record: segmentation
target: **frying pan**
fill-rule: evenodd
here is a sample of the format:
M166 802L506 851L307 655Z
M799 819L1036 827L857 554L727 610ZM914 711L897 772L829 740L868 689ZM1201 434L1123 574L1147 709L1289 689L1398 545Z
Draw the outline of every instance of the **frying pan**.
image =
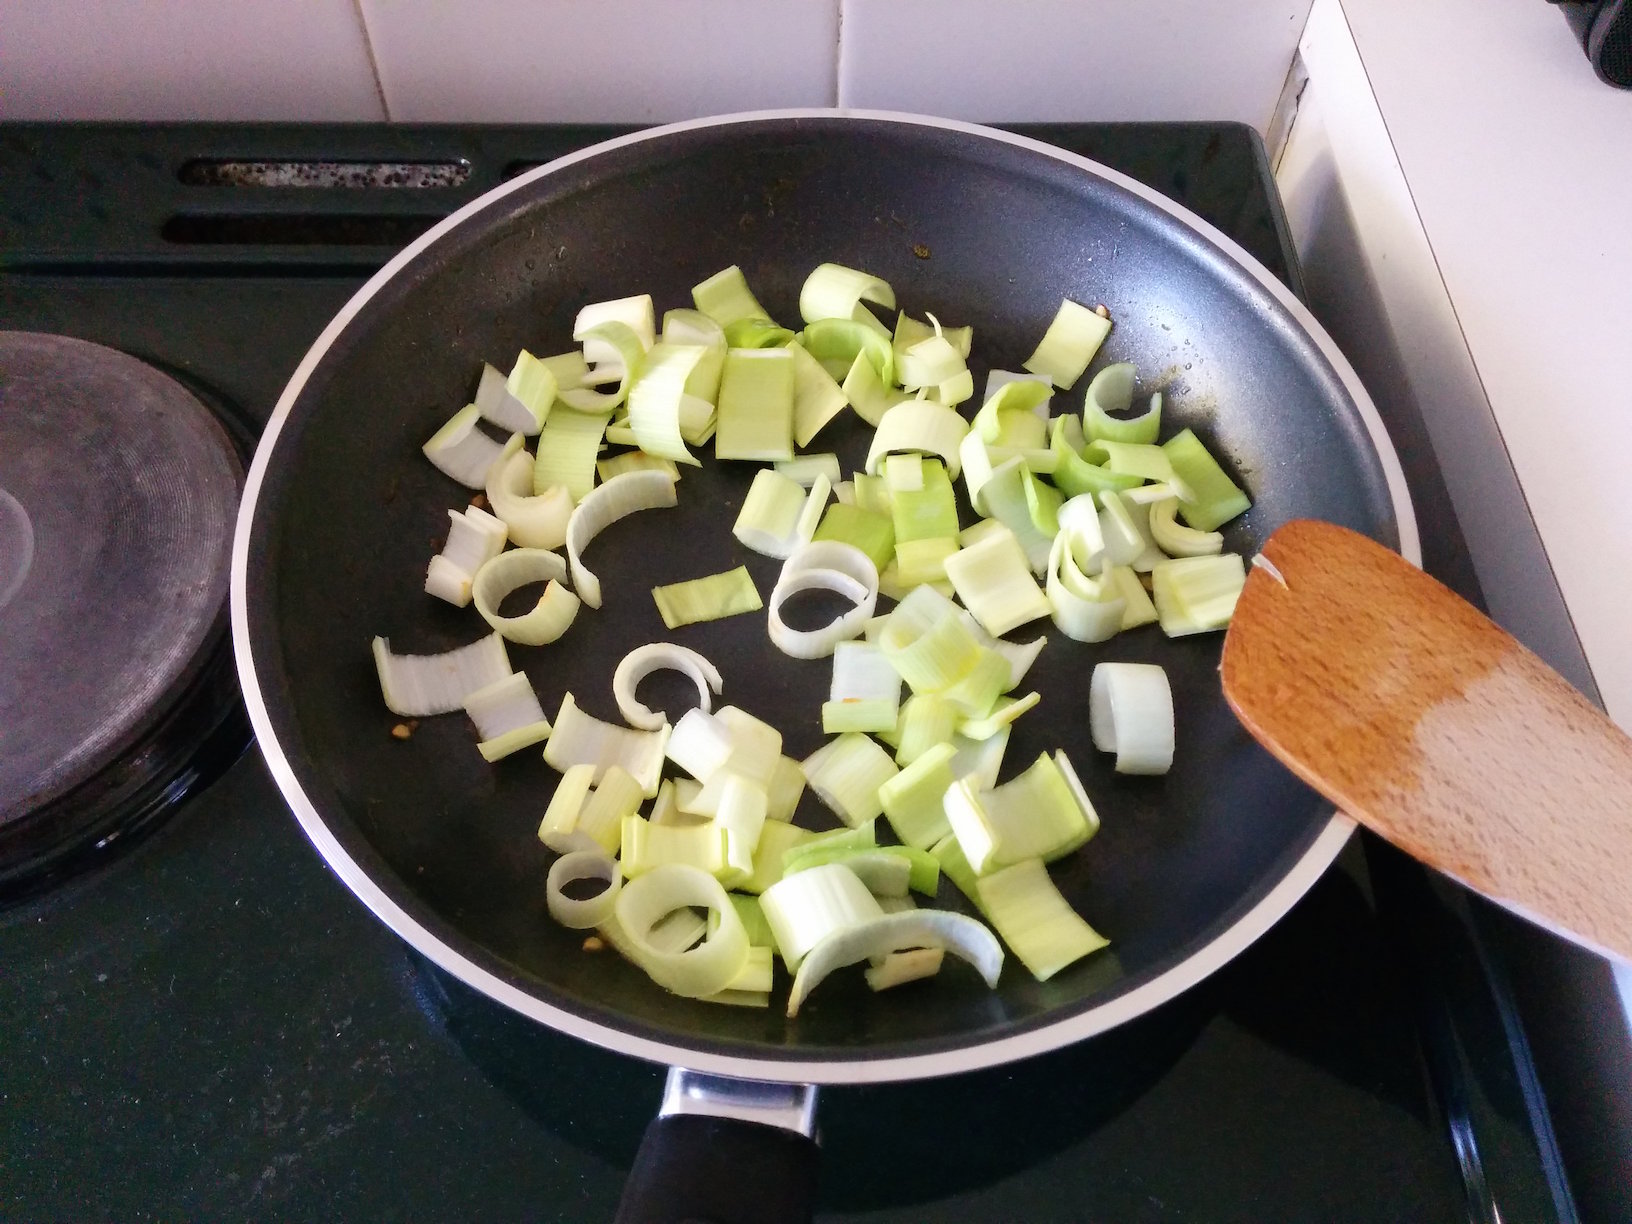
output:
M1052 869L1063 894L1114 944L1041 984L1011 960L996 992L953 965L935 981L874 996L850 974L828 980L798 1017L680 999L546 918L543 884L549 858L534 833L556 778L533 750L488 766L461 716L424 720L406 742L392 738L367 645L379 633L407 652L451 649L487 632L476 615L422 595L424 569L465 493L424 462L419 445L471 395L480 363L568 349L575 312L586 302L650 291L660 310L689 304L689 286L734 262L777 318L793 322L802 278L824 260L863 268L891 282L904 309L974 326L977 388L987 368L1019 368L1063 298L1107 305L1116 325L1097 362L1137 361L1145 389L1166 391L1165 433L1193 424L1248 489L1255 506L1227 531L1227 548L1248 551L1282 521L1311 516L1351 527L1417 558L1417 535L1399 465L1372 405L1333 343L1274 277L1208 225L1123 175L1027 139L966 124L890 114L814 111L713 118L631 135L561 159L499 187L430 230L365 285L318 338L282 395L252 464L235 540L231 609L240 673L260 746L284 795L327 864L380 919L430 960L506 1006L582 1039L715 1078L671 1077L671 1116L653 1124L624 1219L759 1219L808 1210L786 1200L809 1189L811 1093L762 1087L907 1079L991 1066L1085 1038L1145 1012L1214 971L1274 923L1328 866L1353 827L1260 751L1229 714L1218 690L1218 635L1166 640L1153 626L1090 648L1054 636L1026 683L1043 695L1008 747L1006 776L1057 746L1069 751L1104 822L1099 837ZM728 532L756 465L709 462L683 472L678 509L634 515L605 531L587 551L606 596L553 647L511 649L549 711L568 690L589 713L616 719L609 683L617 659L638 643L669 638L703 651L725 675L725 699L779 726L790 756L816 748L830 665L781 657L749 615L665 633L647 590L745 563L767 593L778 563L743 552ZM1179 754L1165 778L1121 779L1087 742L1087 675L1103 659L1161 662L1174 687ZM719 1111L757 1117L766 1100L793 1108L770 1128L689 1117L711 1085L734 1099ZM850 421L816 439L854 470L865 453L867 428ZM807 794L799 819L818 828L833 824ZM711 1171L727 1158L743 1158L760 1178Z

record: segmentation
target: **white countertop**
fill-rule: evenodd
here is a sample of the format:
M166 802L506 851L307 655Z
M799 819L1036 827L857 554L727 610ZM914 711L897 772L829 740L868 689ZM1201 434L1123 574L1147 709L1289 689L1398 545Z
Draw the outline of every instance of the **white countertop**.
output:
M1341 0L1354 41L1483 387L1599 689L1612 718L1632 730L1632 278L1632 94L1599 83L1563 16L1541 0Z

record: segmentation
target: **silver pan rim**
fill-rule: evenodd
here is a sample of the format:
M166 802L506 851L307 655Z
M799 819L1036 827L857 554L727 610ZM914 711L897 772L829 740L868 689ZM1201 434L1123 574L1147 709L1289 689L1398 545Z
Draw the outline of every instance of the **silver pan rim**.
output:
M1325 358L1356 406L1381 464L1398 526L1400 553L1414 564L1421 565L1419 532L1401 465L1380 416L1352 367L1314 317L1281 282L1228 236L1156 191L1106 166L1027 137L972 123L907 113L839 108L793 108L705 117L642 130L596 144L526 172L471 201L410 243L366 282L328 323L287 383L262 434L248 474L234 534L230 588L231 627L240 681L255 736L276 785L322 859L377 918L433 964L514 1011L586 1042L643 1060L741 1079L830 1084L859 1084L910 1080L979 1070L1038 1055L1090 1037L1144 1014L1213 974L1267 932L1319 879L1350 839L1355 823L1335 810L1309 847L1269 891L1210 941L1155 978L1088 1010L1006 1036L918 1055L809 1058L754 1057L639 1036L546 1002L504 980L463 954L403 909L343 847L302 787L274 729L254 664L247 601L249 547L255 511L277 440L311 374L365 304L424 250L511 192L605 152L700 129L786 120L838 118L954 131L1017 146L1089 172L1120 187L1199 233L1245 270L1293 317Z

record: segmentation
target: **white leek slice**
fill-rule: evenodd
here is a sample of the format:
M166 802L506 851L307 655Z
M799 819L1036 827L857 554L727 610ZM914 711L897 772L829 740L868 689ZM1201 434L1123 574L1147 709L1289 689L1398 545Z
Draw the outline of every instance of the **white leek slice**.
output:
M437 468L456 481L472 489L483 489L489 468L503 454L504 444L478 429L480 413L476 405L471 404L458 412L425 443L422 452Z
M878 959L863 973L870 989L877 992L910 982L935 976L943 965L945 950L938 948L916 948L890 953Z
M868 273L833 263L824 263L809 274L801 290L799 304L801 317L808 323L826 319L853 319L866 312L861 302L869 302L891 310L895 308L895 293L887 282Z
M702 997L722 991L740 972L747 959L749 946L746 931L720 883L711 875L692 867L666 864L625 883L615 901L616 918L636 952L637 963L663 988L686 997ZM652 928L667 915L689 905L709 911L709 925L704 940L688 950L676 953L659 951L648 939Z
M1049 490L1052 495L1045 515L1034 515L1034 510L1042 507L1037 497L1040 488L1021 458L1015 457L998 464L981 487L979 496L985 508L981 512L1000 520L1011 530L1031 570L1039 576L1045 572L1053 537L1057 530L1057 491ZM1037 517L1045 519L1040 525ZM1056 521L1047 521L1051 515Z
M762 910L774 936L778 952L790 970L794 972L809 951L831 934L883 917L882 908L853 871L841 863L829 863L786 876L763 891L760 898Z
M426 591L460 607L470 603L472 577L484 564L502 551L508 537L507 524L483 509L472 506L460 511L449 510L450 525L448 537L440 554L432 561L427 574Z
M726 769L715 777L720 780L719 796L714 817L715 823L728 831L743 853L752 856L758 844L766 822L767 796L763 786ZM743 876L752 875L752 865L750 861Z
M1078 959L1108 945L1108 940L1098 934L1072 909L1050 879L1041 859L1030 859L977 879L973 882L979 906L1005 942L1037 980L1044 981Z
M955 778L968 779L972 784L989 789L997 785L1011 731L1010 727L1004 727L995 735L985 740L971 740L955 734L951 742L955 752L949 766Z
M429 655L394 655L385 637L374 637L372 647L385 705L393 712L406 717L422 717L460 709L469 695L512 674L503 640L496 632L468 645L444 653Z
M793 458L794 385L795 375L793 355L785 348L732 349L727 352L720 385L714 442L717 459L775 461Z
M782 734L777 728L736 707L727 705L720 709L716 717L730 735L731 751L724 768L768 788L777 772L782 752Z
M971 867L979 874L1029 858L1051 860L1073 851L1093 836L1100 823L1063 751L1051 757L1044 753L1029 769L1008 782L995 787L977 787L966 777L955 781L942 800L946 816Z
M550 384L548 396L535 395L530 403L525 403L509 392L506 375L490 364L484 363L474 402L481 416L506 432L532 435L538 432L546 419L554 394L553 379Z
M502 553L482 566L473 578L472 595L477 611L489 625L505 639L526 645L542 645L557 640L574 621L581 599L559 583L567 571L559 555L547 550L524 548ZM546 589L533 609L519 616L500 615L499 607L505 597L522 586L538 582L547 582Z
M999 636L1029 621L1051 615L1049 602L1033 578L1028 560L1016 537L993 534L947 558L945 564L947 575L963 603L989 634Z
M522 350L505 382L504 390L520 407L532 424L531 429L504 425L508 431L535 434L546 421L557 396L563 371L549 359L539 359L526 350ZM576 378L578 371L573 369L568 376L573 385L578 385ZM483 390L478 388L478 402ZM578 368L584 364L579 360Z
M815 541L800 546L788 557L771 597L768 612L768 633L773 643L784 653L796 658L821 658L830 655L839 642L856 638L876 610L879 583L877 569L864 553L850 545L834 541ZM791 597L808 590L831 590L853 601L855 606L818 630L796 630L784 622L781 608ZM820 489L824 481L819 476L816 489Z
M595 773L595 766L584 764L569 767L558 782L539 827L537 836L548 848L562 854L583 850L605 853L593 839L575 831L578 817L591 788Z
M1150 506L1148 523L1151 536L1158 548L1172 557L1190 557L1217 554L1223 550L1223 535L1215 531L1205 532L1177 523L1176 518L1179 503L1177 497L1156 501Z
M807 498L806 490L796 481L781 472L767 468L756 473L733 527L733 535L745 546L764 555L785 558L800 542L796 532ZM824 478L819 472L815 479Z
M1092 643L1105 641L1122 630L1126 604L1115 584L1104 578L1096 582L1081 574L1064 532L1054 539L1045 585L1045 591L1054 624L1067 636L1078 642ZM1067 583L1065 574L1070 574L1074 581Z
M879 787L900 772L891 756L873 740L861 733L847 733L840 736L805 760L803 768L809 786L822 802L849 826L854 827L877 817L882 810L878 795Z
M567 524L573 508L573 497L564 484L551 487L534 496L535 460L524 451L518 451L493 465L487 478L486 493L494 514L506 524L510 541L519 546L554 550L565 542Z
M929 747L895 776L879 786L879 799L885 816L903 844L926 850L951 833L951 826L945 815L943 799L955 780L951 767L956 751L950 742L942 742Z
M712 319L723 328L743 319L769 317L768 313L753 295L740 268L736 265L731 265L692 288L692 297L698 311Z
M653 711L639 701L636 695L637 686L646 678L659 670L678 671L692 680L698 692L698 707L706 713L711 711L711 695L722 692L723 680L717 668L707 659L696 651L673 643L659 642L642 645L624 656L617 665L613 678L613 693L620 712L631 726L648 731L658 730L666 720L663 714Z
M696 398L687 394L687 383L710 350L701 345L681 345L664 342L654 345L628 395L630 427L641 450L648 454L695 466L701 462L687 448L681 415L688 401ZM712 417L712 410L705 402L705 420Z
M641 341L643 349L650 349L655 339L655 312L651 295L645 294L588 304L580 310L575 321L572 338L583 343L585 361L592 365L607 365L615 370L624 357L616 346L599 337L595 329L605 323L615 321L629 327Z
M626 472L655 470L667 472L676 479L680 479L679 469L672 460L647 454L639 449L597 460L596 470L600 480L604 482ZM607 440L611 440L609 427Z
M571 693L566 693L553 724L554 728L543 752L545 763L563 773L573 765L588 764L594 767L593 783L599 784L609 766L617 765L640 783L642 794L649 798L656 796L669 732L666 727L656 731L642 731L602 721L579 710Z
M730 728L715 715L698 708L685 712L674 726L666 748L666 756L700 782L705 782L729 760L733 745ZM691 805L681 802L682 811Z
M842 472L837 454L829 452L801 455L789 460L778 461L773 467L776 472L796 482L803 488L810 489L819 475L826 475L832 485L836 486L841 481Z
M652 588L652 596L666 627L672 630L685 625L711 621L760 610L764 605L747 567L739 566L731 570L699 578Z
M1139 572L1148 572L1167 558L1155 545L1148 528L1148 507L1129 500L1123 492L1108 490L1101 494L1101 529L1105 540L1106 556L1112 565L1127 565Z
M540 742L550 734L551 729L527 675L517 672L468 695L463 704L481 739L478 748L485 759L491 762L522 748Z
M1086 573L1100 569L1104 560L1105 540L1096 500L1093 494L1080 494L1065 501L1060 507L1056 515L1060 530L1079 568Z
M919 342L937 334L947 339L966 361L972 350L973 326L944 327L933 314L926 315L930 322L920 322L901 311L897 318L892 338L892 344L897 356Z
M1116 754L1116 772L1128 774L1155 775L1167 773L1173 760L1175 727L1171 690L1164 670L1156 664L1098 663L1092 675L1090 687L1090 727L1095 748Z
M1240 554L1227 553L1217 556L1204 556L1167 560L1155 566L1151 575L1153 600L1163 632L1169 636L1181 636L1224 628L1228 623L1245 582L1245 566Z
M866 923L849 926L829 934L810 948L799 965L788 1001L787 1014L792 1019L812 990L834 969L903 950L930 947L952 952L977 970L989 988L996 989L1005 955L996 937L978 920L946 910L917 910L883 915Z
M609 319L584 330L573 338L584 340L587 354L596 345L595 350L615 354L615 358L599 363L596 372L615 372L618 376L618 384L611 392L599 392L587 386L560 389L557 396L560 403L579 412L608 414L626 400L632 383L639 375L644 367L647 350L653 347L650 329L638 330L619 320Z
M566 544L573 584L581 599L593 609L602 605L600 582L581 562L581 554L590 541L610 524L638 511L675 506L677 500L674 480L663 471L627 472L597 487L578 503L569 521Z
M822 709L823 731L828 734L891 730L896 724L900 707L901 677L881 650L871 643L851 641L838 643L833 654L833 673L829 699Z
M681 308L666 311L662 317L661 339L667 343L700 345L711 347L726 348L726 342L723 328L718 322L699 310Z
M786 823L792 820L806 786L806 782L799 759L781 756L767 785L767 820Z
M606 425L605 416L561 407L553 412L538 437L533 477L533 493L542 495L559 486L565 486L574 503L583 500L595 486L596 462L602 443Z
M753 857L754 870L750 876L736 886L741 891L758 896L784 877L783 859L786 852L819 836L796 825L772 819L768 812L767 822L761 829L759 842ZM770 935L769 943L774 946L774 935ZM769 935L769 923L765 927Z
M1027 371L1048 377L1057 388L1069 388L1078 381L1111 330L1110 318L1066 298L1061 304L1035 351L1022 365Z
M794 371L794 411L793 438L797 446L804 447L850 402L838 381L798 341L791 341L785 347L792 356Z
M960 444L969 430L969 423L950 407L925 400L909 400L889 408L880 419L870 446L865 467L868 474L878 475L885 456L898 452L938 455L945 463L949 478L955 479L961 471Z
M575 851L564 855L551 866L546 879L546 903L551 916L561 925L570 929L587 929L601 925L612 915L622 881L617 863L606 854L590 851ZM606 886L593 896L581 899L569 897L565 891L566 885L584 880L600 880Z

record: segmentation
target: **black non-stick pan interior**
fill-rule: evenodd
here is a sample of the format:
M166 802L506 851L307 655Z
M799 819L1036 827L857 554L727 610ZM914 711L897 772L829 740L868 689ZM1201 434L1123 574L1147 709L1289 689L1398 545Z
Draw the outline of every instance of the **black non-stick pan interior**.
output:
M672 998L609 951L592 952L546 917L543 884L550 857L534 834L556 779L534 749L489 766L462 714L423 720L406 742L392 737L368 649L376 633L403 651L442 651L485 634L480 618L422 594L425 569L467 493L428 465L418 449L438 425L470 399L483 360L507 368L519 349L566 351L577 309L594 300L650 291L659 310L690 305L689 287L727 264L739 264L767 308L794 327L802 278L824 260L862 267L889 280L907 311L974 327L977 389L989 367L1019 368L1064 297L1109 306L1116 326L1096 363L1137 361L1144 389L1166 391L1166 435L1189 424L1223 457L1256 504L1227 531L1229 548L1247 551L1290 517L1318 516L1396 543L1395 505L1362 417L1322 353L1254 275L1206 238L1111 179L1016 144L931 126L829 116L704 126L618 146L527 181L438 239L373 292L306 379L275 441L254 506L246 590L255 686L298 785L350 856L427 929L517 988L616 1031L748 1058L818 1060L920 1054L968 1046L1080 1013L1155 977L1213 941L1289 872L1328 822L1330 810L1256 748L1226 709L1216 676L1220 635L1168 640L1152 625L1094 647L1052 638L1026 685L1043 696L1010 742L1005 777L1058 746L1069 751L1104 821L1098 838L1053 869L1061 890L1113 946L1040 985L1012 959L995 994L955 965L937 981L872 996L854 973L830 979L798 1018ZM551 714L566 690L590 713L615 720L611 671L627 649L666 637L702 651L723 671L726 700L780 726L790 756L817 748L831 665L786 659L767 642L763 614L665 632L648 589L746 563L768 597L778 563L741 549L728 532L756 466L708 459L683 473L678 509L637 514L606 531L586 553L606 592L603 611L585 610L559 644L510 650ZM1087 677L1098 660L1158 661L1172 679L1178 723L1177 763L1165 779L1121 779L1087 741ZM859 467L869 430L853 420L815 442ZM836 823L808 793L799 820L817 828ZM1080 384L1054 411L1080 410Z

